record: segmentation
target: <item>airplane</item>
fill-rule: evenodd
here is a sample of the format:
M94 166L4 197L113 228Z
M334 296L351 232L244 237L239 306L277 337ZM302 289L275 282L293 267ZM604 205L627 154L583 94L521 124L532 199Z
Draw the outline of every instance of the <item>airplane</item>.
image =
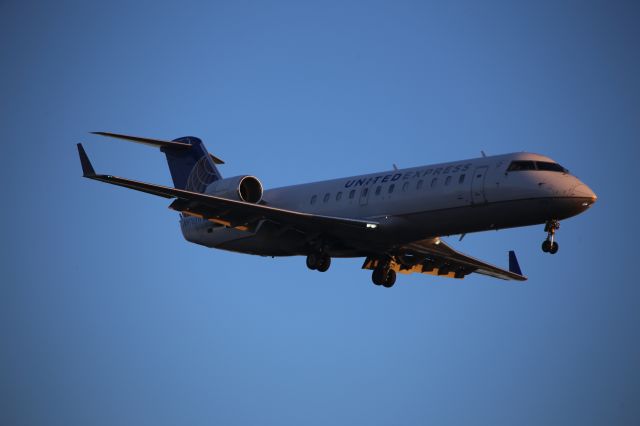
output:
M509 269L500 268L456 251L442 240L442 236L461 235L460 240L468 233L543 224L547 236L542 245L542 251L554 254L560 249L555 237L560 221L584 212L598 200L592 190L558 163L546 156L523 152L477 158L409 168L355 176L264 190L258 178L248 174L224 178L217 168L225 162L208 152L200 138L188 136L169 141L104 132L91 132L97 135L115 138L159 148L166 157L174 187L162 186L95 172L82 144L77 145L84 177L174 200L168 207L180 213L180 227L185 240L208 247L261 256L305 256L309 270L328 271L332 258L364 258L362 269L371 270L373 284L389 288L396 283L396 274L419 273L461 279L473 272L505 280L525 281L514 251L508 251Z

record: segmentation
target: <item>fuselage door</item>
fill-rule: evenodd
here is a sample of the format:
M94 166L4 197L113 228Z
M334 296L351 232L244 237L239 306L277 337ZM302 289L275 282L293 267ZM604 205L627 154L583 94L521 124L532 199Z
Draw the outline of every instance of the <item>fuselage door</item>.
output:
M485 196L484 187L485 180L488 168L488 166L480 166L475 169L473 176L471 187L471 196L472 204L484 203L487 201Z

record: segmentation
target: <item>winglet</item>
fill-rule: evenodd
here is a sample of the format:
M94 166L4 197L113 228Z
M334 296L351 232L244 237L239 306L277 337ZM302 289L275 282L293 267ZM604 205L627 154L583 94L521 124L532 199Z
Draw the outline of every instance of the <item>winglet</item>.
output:
M78 143L77 146L79 154L81 164L84 177L92 177L96 175L96 174L92 165L81 143Z
M522 272L517 259L515 252L513 250L509 251L509 271L511 272L522 276Z

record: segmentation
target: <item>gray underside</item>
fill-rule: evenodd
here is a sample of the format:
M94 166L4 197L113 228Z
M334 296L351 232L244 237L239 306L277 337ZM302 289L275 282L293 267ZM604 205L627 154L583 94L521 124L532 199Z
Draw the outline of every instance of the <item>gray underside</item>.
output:
M550 219L562 220L580 213L587 208L582 204L589 199L577 198L547 198L530 199L478 204L454 208L422 212L387 218L375 218L382 223L380 229L372 232L367 240L352 240L349 235L317 236L327 242L326 251L333 257L362 257L377 253L388 251L407 243L433 237L541 224ZM253 233L220 227L209 233L198 233L198 238L189 238L190 241L210 247L232 251L265 256L278 256L307 255L312 249L309 236L298 232L294 229L265 222Z

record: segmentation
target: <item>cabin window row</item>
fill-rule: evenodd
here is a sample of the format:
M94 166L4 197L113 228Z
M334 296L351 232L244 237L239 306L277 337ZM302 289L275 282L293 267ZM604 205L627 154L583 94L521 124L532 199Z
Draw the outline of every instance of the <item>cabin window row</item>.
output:
M386 192L391 195L395 190L396 184L393 183L388 186ZM354 199L358 190L353 189L348 192L348 199ZM416 189L419 190L423 188L425 183L423 179L420 179L416 184ZM374 193L377 196L381 194L383 190L383 185L378 185L375 189ZM360 197L368 197L369 187L362 188ZM401 188L402 192L406 192L409 190L410 182L404 182ZM330 193L325 193L322 199L323 204L329 202L331 195ZM438 182L438 178L436 177L431 180L430 185L431 188L435 188ZM463 184L465 180L465 174L461 174L458 178L458 185ZM452 180L452 176L447 176L444 182L444 186L449 186ZM336 193L335 200L340 201L343 197L343 192L341 191ZM310 200L310 204L315 204L318 199L318 195L313 195Z

